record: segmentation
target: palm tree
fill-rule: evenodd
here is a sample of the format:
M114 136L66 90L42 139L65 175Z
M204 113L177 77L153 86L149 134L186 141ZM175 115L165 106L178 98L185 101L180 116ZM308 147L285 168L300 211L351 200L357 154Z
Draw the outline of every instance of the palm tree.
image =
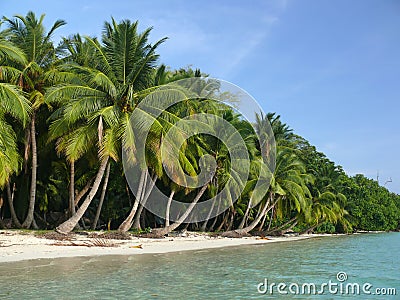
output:
M312 199L312 202L310 210L310 214L308 218L304 218L305 223L310 226L302 232L304 233L308 233L312 232L315 228L325 222L329 222L335 224L346 214L344 207L346 200L345 196L340 193L336 194L332 192L328 191L321 192L316 190L315 195Z
M225 123L218 120L222 119L209 116L201 122L200 116L198 120L208 127L210 135L198 135L187 140L188 144L187 151L181 157L187 157L186 166L191 166L187 162L192 162L196 169L204 169L196 164L200 156L207 155L211 155L215 161L215 173L209 182L198 188L195 196L186 210L174 224L166 224L165 228L153 230L155 234L164 235L177 228L186 220L196 204L201 198L208 188L211 197L217 195L211 207L207 211L201 212L208 221L214 209L215 202L229 201L223 205L230 207L229 213L232 221L235 213L232 199L238 198L247 178L245 174L248 169L248 158L242 155L248 151L246 145L237 141L242 138L240 135L246 136L247 133L252 132L251 126L246 122L241 120L238 115L221 103L216 103L212 101L195 99L192 104L186 102L184 114L190 114L192 109L198 112L207 112L213 115L220 115L225 122L229 122L232 127L228 128ZM174 144L178 145L182 144L178 142L170 145L174 153L179 153L180 149L174 149ZM216 213L219 214L220 208L219 204ZM171 192L170 199L174 192L174 188ZM253 142L251 138L247 142ZM180 182L176 178L174 182ZM222 138L222 143L218 138ZM186 165L182 161L181 165ZM169 211L167 203L167 213ZM194 84L198 87L201 85ZM172 160L166 159L167 162Z
M14 65L25 65L27 62L25 54L16 46L6 39L8 32L3 30L0 34L0 125L0 188L7 186L8 201L13 222L18 227L22 227L14 210L13 199L10 184L10 176L17 173L20 169L21 162L21 158L18 151L16 134L10 123L6 120L6 116L11 116L21 124L23 129L27 125L31 111L30 103L26 98L24 93L20 87L12 83L17 81L18 71L15 70Z
M44 101L44 91L47 83L45 74L52 66L56 58L56 49L52 43L51 38L56 29L66 24L63 20L57 20L53 25L50 30L46 33L43 23L45 15L41 15L38 20L34 13L30 11L26 16L16 15L15 19L3 18L9 27L8 32L8 39L18 47L24 53L26 60L15 64L9 65L7 72L14 75L10 83L17 85L26 93L26 97L31 103L33 110L30 120L30 127L27 133L29 144L25 146L31 149L32 162L32 168L28 212L25 220L22 224L22 227L29 228L34 220L34 211L36 199L37 157L36 128L36 112Z
M66 145L67 151L67 157L75 153L74 160L78 159L88 151L90 147L96 147L99 152L99 169L90 192L76 213L69 219L56 228L58 232L67 233L73 229L90 204L98 189L110 157L118 161L121 147L133 154L135 149L133 132L128 128L130 115L141 98L140 93L150 87L154 68L158 57L154 50L166 39L161 40L152 45L148 44L148 38L152 28L146 29L143 33L138 33L138 22L131 23L128 19L117 23L113 18L111 23L105 22L101 44L96 38L85 37L83 46L79 38L74 39L75 47L69 47L78 53L72 52L72 58L79 57L78 61L68 61L58 68L58 72L54 73L54 77L65 81L49 89L46 101L61 106L53 115L55 120L51 124L50 129L53 137L61 137L68 132L69 138Z

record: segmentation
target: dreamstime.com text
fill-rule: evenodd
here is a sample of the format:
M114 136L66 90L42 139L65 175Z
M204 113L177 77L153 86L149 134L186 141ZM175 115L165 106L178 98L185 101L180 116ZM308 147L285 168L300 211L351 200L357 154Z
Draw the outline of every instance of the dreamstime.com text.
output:
M257 286L257 290L259 294L266 294L271 295L275 294L284 295L321 295L325 294L340 295L371 295L392 296L396 295L396 288L390 287L375 287L370 283L367 282L363 283L347 282L347 274L344 272L339 272L336 276L337 281L330 280L327 282L317 284L309 282L305 283L286 283L282 282L278 283L274 282L269 282L266 277L263 282L260 282Z

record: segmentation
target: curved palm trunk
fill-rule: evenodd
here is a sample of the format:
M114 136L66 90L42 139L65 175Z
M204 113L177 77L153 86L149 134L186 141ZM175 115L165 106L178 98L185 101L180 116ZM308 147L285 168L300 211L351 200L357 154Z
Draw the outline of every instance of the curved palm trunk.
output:
M289 225L291 226L287 229L285 230L288 230L294 227L297 223L297 215L291 219L280 226L277 227L272 229L272 230L267 231L267 235L268 234L281 231L282 229L282 234L284 233L283 230L284 231L283 229ZM294 224L290 225L292 223L295 222Z
M7 182L7 194L8 202L12 219L12 221L16 227L20 228L22 226L15 212L13 201L14 196L14 192L11 192L10 182Z
M206 218L206 219L202 225L201 230L202 231L204 232L205 230L206 232L207 224L211 216L211 214L213 210L215 205L215 201L214 200L211 208Z
M165 226L169 226L170 224L170 208L173 198L173 197L175 193L176 192L172 190L169 197L167 204L166 211L165 222Z
M143 212L145 203L139 203L139 205L136 213L134 217L133 224L131 228L132 228L139 231L142 229L141 224L141 216ZM145 202L144 199L143 202Z
M230 213L230 220L228 224L227 230L230 231L232 229L233 225L234 218L236 213L233 207L232 206L232 211Z
M84 214L97 192L103 176L108 162L108 157L102 161L98 171L92 188L85 200L74 215L69 219L57 227L56 231L63 234L66 234L72 231Z
M108 162L107 167L105 174L104 181L100 198L99 203L94 220L92 224L91 229L96 229L99 219L105 196L107 188L109 178L110 170L110 162L109 164Z
M74 199L74 209L78 204L81 199L89 190L90 189L93 182L95 178L95 176L88 181L83 189L78 193Z
M238 236L244 235L248 233L255 228L265 214L269 212L268 211L272 209L276 202L271 207L269 204L271 201L272 196L270 196L264 206L261 213L257 216L255 220L246 227L241 229L231 230L233 231L228 231L223 233L222 236L235 236L240 235Z
M298 224L298 220L297 220L292 224L291 224L289 228L285 229L283 233L285 234L286 233L290 231Z
M156 176L154 175L152 179L152 181L149 187L148 186L148 190L146 193L139 206L139 208L135 216L134 222L133 224L133 228L140 230L141 229L140 222L142 213L144 209L144 205L145 205L153 189L156 182Z
M227 221L227 220L229 216L229 212L225 212L224 215L222 222L220 224L216 230L218 232L220 232L224 226Z
M302 232L301 231L300 235L304 234L308 234L312 233L315 228L319 225L320 225L320 223L316 223L318 224L312 226L308 228Z
M118 231L123 232L127 232L132 226L132 221L137 210L141 199L144 187L145 178L147 174L147 169L142 171L139 183L137 197L134 202L133 206L128 216L121 224L118 229Z
M214 221L210 227L209 230L212 231L213 231L218 219L218 215L216 217L215 215ZM222 201L219 201L217 209L217 214L219 213L221 202Z
M36 195L36 190L37 168L37 147L36 140L35 117L35 113L33 113L31 122L31 126L30 130L31 130L30 136L31 134L32 158L32 169L31 180L29 204L28 213L26 218L22 225L23 228L29 228L31 225L33 220L34 214L34 210Z
M190 204L188 208L180 218L174 223L170 225L163 228L152 229L154 230L152 232L156 234L156 235L163 236L169 233L179 227L186 219L192 211L196 204L200 199L202 195L203 195L207 188L207 184L205 184L198 193L195 198Z
M261 231L264 226L266 219L268 214L266 213L262 219L260 226L258 227L258 231Z
M249 212L250 212L251 204L251 200L249 200L245 213L240 224L238 228L241 229L243 228L247 220Z
M267 231L269 231L271 227L273 218L274 216L275 206L271 211L271 213L269 223L267 229Z
M69 194L69 211L70 217L75 214L75 162L73 161L71 161L70 166L70 175Z
M31 226L33 229L38 230L39 228L39 227L36 222L35 219L36 218L33 218Z

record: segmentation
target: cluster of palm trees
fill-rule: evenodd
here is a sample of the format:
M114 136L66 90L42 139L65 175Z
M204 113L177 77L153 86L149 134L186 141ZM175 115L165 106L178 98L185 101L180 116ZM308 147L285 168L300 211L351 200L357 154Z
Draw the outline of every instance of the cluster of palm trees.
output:
M114 227L125 233L132 228L141 229L152 227L155 234L164 235L182 225L205 231L224 231L224 235L243 235L255 230L268 234L282 234L293 229L308 232L324 224L340 224L347 229L351 228L346 210L346 198L339 191L340 177L345 173L296 134L276 114L258 115L255 124L250 124L230 107L209 99L220 86L207 78L195 81L195 86L186 87L187 91L200 90L203 97L188 97L186 101L170 107L157 117L138 113L141 101L159 87L186 78L199 78L205 75L198 70L186 69L171 71L165 65L158 66L157 48L167 39L162 39L153 44L148 41L151 28L138 32L138 23L126 20L105 22L101 39L77 34L63 39L57 47L52 40L53 33L66 22L57 20L47 33L43 25L44 15L38 18L30 11L26 16L16 16L12 19L3 18L4 29L0 32L0 185L3 196L8 199L7 211L12 219L13 226L23 228L52 227L61 233L68 233L78 226L90 226L94 229L108 222L110 228L111 218L102 218L102 209L110 193L124 199L114 205ZM245 141L250 163L250 173L246 181L237 180L237 175L232 169L229 152L225 144L214 137L204 134L193 135L178 149L180 166L186 175L197 176L203 168L200 158L206 154L212 156L216 163L215 174L203 187L191 187L186 184L185 177L161 160L161 146L164 136L173 125L184 117L203 112L219 116L231 124ZM128 153L131 164L140 164L136 159L138 141L143 138L136 129L146 126L151 129L145 143L146 163L136 181L136 197L132 197L122 173L121 152ZM190 222L194 205L216 195L232 182L232 190L242 188L239 197L228 194L211 208L205 222ZM162 217L154 215L146 209L146 204L155 186L170 197ZM259 137L268 136L267 124L271 124L276 143L276 166L273 170L263 154L271 150L270 144L261 142ZM188 204L187 209L171 223L170 209L173 198ZM47 220L58 210L67 212L54 223ZM255 185L261 176L266 184ZM229 207L222 212L220 205Z

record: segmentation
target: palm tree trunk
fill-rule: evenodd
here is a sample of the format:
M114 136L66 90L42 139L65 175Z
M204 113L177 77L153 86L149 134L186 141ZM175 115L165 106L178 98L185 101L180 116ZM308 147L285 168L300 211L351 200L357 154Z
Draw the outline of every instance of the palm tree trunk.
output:
M269 231L271 227L274 214L275 208L275 207L271 210L271 214L269 222L267 229L267 231Z
M95 178L96 177L93 177L87 182L85 186L76 196L74 200L74 206L76 207L81 199L89 190L90 189L93 182Z
M238 229L242 229L244 226L247 220L248 216L251 206L251 200L249 200L245 213L239 226Z
M30 130L31 132L30 128L27 128L25 131L25 139L24 156L24 167L23 167L25 175L29 174L28 173L28 163L30 150L31 144L30 135L31 137Z
M205 232L203 231L206 231L208 220L209 222L210 217L215 205L215 201L214 200L211 208L206 218L206 219L202 225L201 230L201 231Z
M15 212L14 205L13 206L14 194L14 189L13 187L13 192L11 192L10 182L7 182L7 195L10 211L12 219L12 221L16 227L20 228L22 226Z
M72 161L70 163L70 175L69 194L69 217L70 217L75 214L75 163L76 162Z
M141 215L144 209L144 205L141 203L140 202L136 213L134 217L133 224L131 228L133 228L135 230L140 231L142 229L141 224Z
M175 223L170 225L163 228L158 228L153 230L152 232L156 234L156 235L163 236L169 233L179 227L186 219L192 211L196 204L200 199L202 195L203 195L207 188L207 184L205 184L198 193L193 201L191 202L189 206L185 212Z
M67 234L72 231L84 214L97 192L103 176L108 162L109 157L106 157L101 163L98 171L92 188L85 200L74 215L69 219L57 227L56 231L63 234Z
M260 226L258 227L258 231L262 231L262 227L263 228L267 217L267 213L263 216Z
M37 168L37 149L36 138L35 117L35 113L32 114L31 127L31 131L30 136L31 134L32 156L32 169L31 180L30 193L28 213L26 218L22 225L23 228L29 228L31 225L33 220L34 214L33 216L36 196L36 190Z
M216 230L218 232L220 232L224 226L227 221L228 217L229 217L229 213L227 212L225 212L224 216L222 221Z
M220 210L221 201L219 201L217 209L217 215L215 217L214 221L210 227L209 230L212 231L213 231L218 219L219 210Z
M174 189L173 191L172 189L168 200L166 209L165 224L166 228L168 226L170 226L170 207L175 193Z
M153 189L156 182L156 175L154 175L146 193L140 204L137 212L135 216L133 224L133 228L140 230L141 228L140 222L142 213L145 205Z
M234 209L234 207L231 207L230 214L231 218L230 219L230 223L229 221L227 229L229 232L233 226L234 217L236 213Z
M292 224L288 227L288 228L283 231L283 235L284 234L290 231L298 224L298 220L297 220Z
M145 178L147 174L147 169L146 169L142 171L139 183L137 195L132 208L129 215L128 216L121 224L118 229L118 231L123 232L127 232L132 226L132 221L137 210L141 199L144 187L144 184Z
M297 219L297 216L294 217L280 226L272 229L273 230L271 230L266 233L270 234L269 233L277 232L283 229Z
M264 206L261 213L259 214L258 215L256 219L246 227L241 229L231 230L233 231L228 231L222 234L222 236L235 236L239 235L240 236L248 233L255 228L265 214L274 206L276 202L271 206L268 204L271 202L272 196L270 196Z
M36 222L35 219L36 218L33 218L31 226L33 229L38 230L39 228L39 227Z
M301 231L300 235L304 234L308 234L312 233L315 228L319 225L321 225L317 223L317 224L308 228L302 232Z
M99 219L105 196L107 188L109 178L110 170L110 162L109 164L108 162L107 167L105 174L103 186L100 198L99 203L94 220L92 224L91 229L96 229Z

